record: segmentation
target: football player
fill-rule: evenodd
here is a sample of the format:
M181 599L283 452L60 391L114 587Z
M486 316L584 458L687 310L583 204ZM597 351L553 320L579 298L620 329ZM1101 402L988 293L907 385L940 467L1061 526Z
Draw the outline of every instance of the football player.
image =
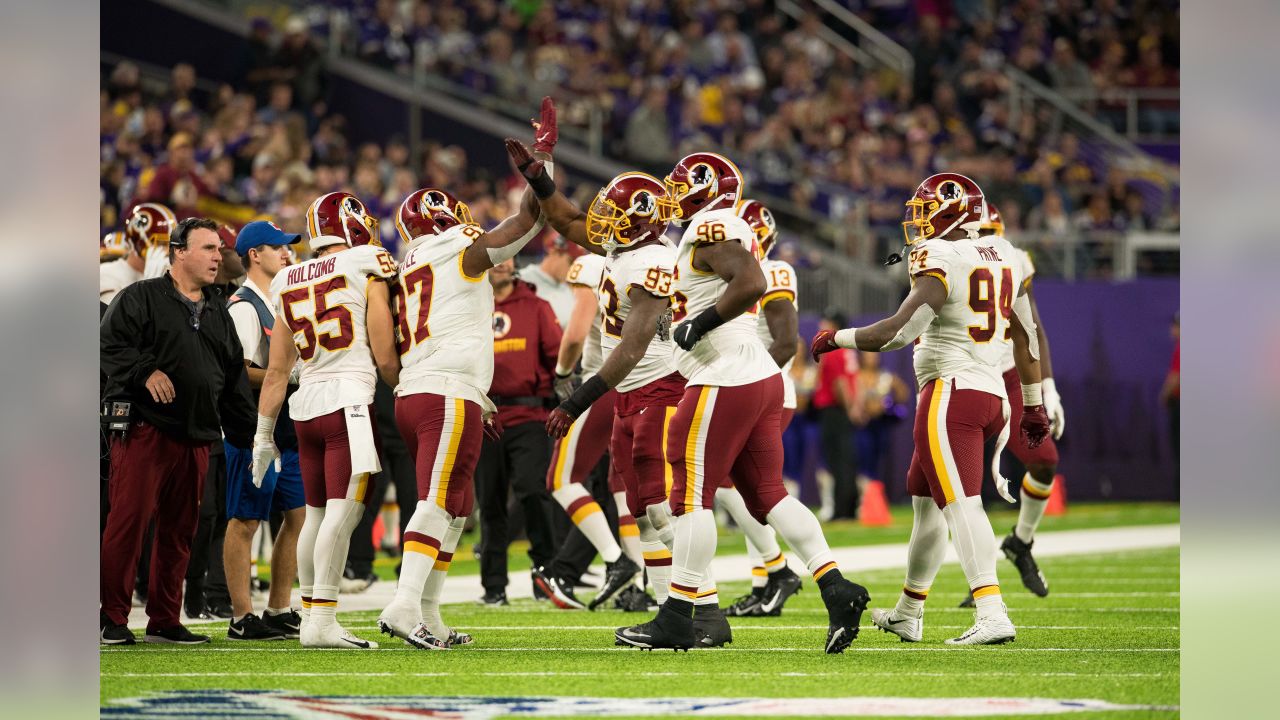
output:
M1013 247L1015 261L1022 265L1026 293L1036 327L1042 379L1042 394L1045 410L1050 419L1052 435L1033 449L1021 435L1012 439L1011 450L1026 470L1021 484L1018 519L1014 529L1001 543L1001 550L1018 570L1024 586L1038 597L1048 596L1048 584L1031 552L1034 534L1043 515L1055 478L1058 460L1058 453L1055 441L1061 437L1065 426L1065 415L1054 383L1049 347L1043 324L1039 316L1032 285L1035 268L1029 255L1024 249ZM1003 363L1006 392L1011 408L1011 422L1018 421L1022 412L1018 375L1010 347ZM988 215L979 229L981 235L1004 236L1004 227L1000 212L989 200L987 206ZM974 602L971 594L961 603L961 607L972 607Z
M796 398L794 382L789 373L798 341L798 317L794 268L784 261L767 259L777 240L776 224L770 211L757 200L744 200L737 205L737 214L748 223L755 235L755 246L767 286L759 305L761 311L757 316L757 334L768 350L770 357L781 367L784 387L783 410L780 426L784 432L795 412ZM734 601L724 612L730 616L778 616L788 598L802 588L801 580L787 565L773 529L752 517L740 493L735 489L730 475L725 478L716 493L715 503L725 509L745 534L749 559L752 563L752 591Z
M494 372L493 290L484 273L514 256L544 227L531 192L526 192L515 214L488 232L475 223L467 205L442 189L419 189L405 199L397 212L396 225L406 251L395 290L398 348L402 365L396 393L396 420L416 465L418 501L403 535L403 562L395 597L378 618L379 629L422 649L442 649L471 643L471 636L453 631L441 618L439 600L452 557L474 503L474 475L484 433L496 440L500 431L488 393Z
M124 235L128 248L128 253L124 258L100 264L100 300L108 304L123 288L143 278L147 263L146 257L163 256L167 267L167 248L170 234L177 224L176 215L166 206L155 203L143 203L134 207L126 221ZM160 248L153 254L151 248Z
M270 295L275 301L275 319L266 374L260 393L258 425L253 447L253 478L260 485L269 465L280 458L272 436L294 362L303 360L297 389L288 402L297 433L306 507L304 523L298 541L298 574L302 598L301 646L316 648L377 648L377 643L359 638L344 629L335 618L340 583L352 534L371 499L370 475L382 470L372 407L377 373L394 388L400 371L390 299L390 282L398 275L395 259L378 244L377 223L359 199L347 192L331 192L317 198L307 210L307 232L315 258L280 271L271 282Z
M664 451L669 422L684 390L685 380L673 367L669 335L658 333L660 322L668 325L671 311L683 318L682 298L674 293L671 280L675 267L674 251L662 239L675 209L660 181L642 172L624 172L600 189L585 213L558 191L541 158L535 158L519 141L508 139L506 147L515 165L530 184L549 223L565 238L609 259L600 283L601 339L603 362L599 370L550 413L547 426L552 439L562 439L580 416L611 389L617 389L610 446L610 457L625 485L628 507L638 526L645 567L659 601L666 597L671 571L672 529L666 499L672 471Z
M114 231L104 235L100 242L100 263L105 263L128 257L131 251L131 247L123 231Z
M1003 360L1012 345L1025 409L1018 425L1030 448L1038 447L1050 430L1044 410L1034 326L1024 289L1023 270L1008 242L999 236L978 237L986 203L979 185L961 174L943 173L924 179L906 205L904 229L912 288L896 314L867 327L819 332L811 345L814 358L840 347L885 352L915 344L914 363L920 390L914 429L915 448L907 479L915 516L909 547L906 582L895 609L872 611L873 624L910 642L922 639L924 600L945 555L948 531L975 599L977 620L969 630L946 643L955 645L998 644L1013 641L1017 633L1002 600L997 576L995 538L980 498L984 441L997 438L992 470L1001 496L1012 502L1005 479L999 474L998 459L1009 434L1009 404L1001 374Z
M594 609L625 588L635 586L630 582L640 572L643 559L637 526L626 504L625 488L610 462L608 478L619 516L617 540L603 511L584 483L606 454L613 427L616 391L610 390L582 413L554 446L552 459L547 473L547 489L606 564L606 581L588 606ZM582 377L588 380L598 372L603 363L597 292L606 270L606 261L601 255L585 254L576 259L565 277L574 298L555 371L558 399L568 400L580 382L574 370L581 358ZM565 609L581 609L589 607L575 597L572 578L557 569L565 552L563 547L556 560L546 567L534 569L533 578L556 606Z
M804 561L819 587L830 618L825 647L827 653L842 653L857 636L859 620L869 598L866 590L841 576L816 516L783 489L781 431L783 385L779 365L757 336L757 307L768 286L755 251L756 233L735 211L745 185L739 169L728 159L715 153L694 153L680 160L663 182L677 207L675 220L686 227L679 245L676 271L658 282L670 282L683 300L688 318L672 331L677 369L689 381L668 433L667 454L675 474L669 504L675 517L676 538L670 594L652 621L616 631L618 641L642 648L682 648L719 645L731 639L707 573L718 542L712 503L724 478L731 475L752 517L777 529ZM714 636L697 634L694 621L702 614L720 618Z

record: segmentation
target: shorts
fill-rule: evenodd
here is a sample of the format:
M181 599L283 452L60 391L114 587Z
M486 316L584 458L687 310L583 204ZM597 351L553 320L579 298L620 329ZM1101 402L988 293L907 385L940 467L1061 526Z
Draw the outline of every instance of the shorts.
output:
M746 385L726 387L689 385L672 421L667 444L667 454L673 469L674 481L670 495L671 510L676 516L714 507L714 493L728 477L732 478L753 517L763 524L769 511L787 495L782 480L783 449L782 445L783 383L780 375L774 375Z
M1016 458L1026 467L1045 466L1056 468L1059 460L1058 451L1052 435L1046 436L1045 440L1036 448L1029 448L1025 436L1018 430L1023 408L1021 389L1021 382L1015 367L1004 373L1005 386L1010 404L1010 417L1011 429L1008 447Z
M780 423L782 433L784 433L790 424L794 416L795 412L795 408L787 408L783 407ZM733 480L732 473L726 477L721 482L719 487L724 488L734 488L735 484Z
M427 393L416 393L396 397L395 416L400 433L406 440L414 462L419 501L432 501L452 517L469 517L474 506L474 476L483 438L483 410L477 403L459 398Z
M328 500L345 499L370 505L374 495L369 473L352 474L352 455L344 410L340 409L308 420L294 420L299 446L300 466L306 505L323 508ZM377 429L376 415L369 413L377 453L381 456L381 444Z
M266 521L272 512L284 512L301 507L305 504L298 450L281 450L280 455L280 472L270 467L264 477L260 488L254 486L252 479L252 450L239 448L224 441L227 474L226 493L227 517L233 519Z
M614 409L617 393L611 390L596 401L570 427L567 434L554 444L552 457L547 472L547 489L552 493L570 483L582 484L608 450L614 422Z
M940 509L962 497L980 496L984 469L984 445L986 441L999 435L1005 424L1002 398L987 392L971 389L955 389L953 379L937 379L926 384L919 394L913 433L915 447L907 476L908 493L914 497L932 497Z
M684 392L685 379L676 372L627 393L619 393L615 402L615 414L610 443L611 460L625 488L629 512L636 517L643 516L647 507L666 501L673 479L672 470L665 454L668 427Z

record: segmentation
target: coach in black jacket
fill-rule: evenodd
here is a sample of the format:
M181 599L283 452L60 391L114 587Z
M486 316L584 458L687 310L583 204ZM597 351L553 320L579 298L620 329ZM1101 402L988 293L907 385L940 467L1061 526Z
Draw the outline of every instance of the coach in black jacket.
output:
M130 285L113 300L101 322L101 371L107 375L107 407L114 401L131 404L131 418L127 434L111 438L110 510L101 550L100 593L102 609L100 643L133 644L134 638L126 626L132 592L133 574L145 529L153 516L157 522L148 598L146 642L180 644L207 642L207 637L192 634L180 624L181 593L208 463L210 444L223 438L250 447L256 416L243 366L242 350L224 301L209 290L219 270L221 241L214 221L195 218L181 221L170 239L171 271L164 276Z

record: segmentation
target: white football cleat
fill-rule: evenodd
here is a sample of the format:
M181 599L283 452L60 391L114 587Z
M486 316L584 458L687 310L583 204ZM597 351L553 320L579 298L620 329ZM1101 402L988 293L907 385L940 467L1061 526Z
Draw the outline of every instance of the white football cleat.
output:
M1013 642L1016 636L1016 629L1007 614L1001 614L977 618L974 625L959 637L946 640L944 644L953 645L995 645Z
M417 631L417 627L421 622L421 609L416 605L398 604L393 602L382 611L377 621L380 631L394 637L414 642L409 638Z
M371 649L376 649L380 646L374 641L361 639L348 631L336 622L323 626L313 621L307 623L300 633L300 643L302 647L311 648Z
M409 636L404 638L408 644L418 649L431 650L450 650L450 645L448 641L441 639L434 635L425 623L419 622L414 628L412 632Z
M922 613L916 617L900 615L896 609L891 610L873 609L871 613L873 624L883 631L897 635L904 642L918 642L922 640L923 622Z

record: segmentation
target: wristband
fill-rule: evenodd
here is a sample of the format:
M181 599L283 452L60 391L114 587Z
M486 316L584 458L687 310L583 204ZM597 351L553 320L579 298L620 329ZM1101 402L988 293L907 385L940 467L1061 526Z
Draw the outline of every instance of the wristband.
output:
M1043 404L1041 383L1035 383L1030 385L1023 384L1021 387L1022 398L1024 407L1029 407L1038 406Z
M716 310L715 306L712 305L697 315L692 321L692 327L698 331L699 335L703 335L720 326L725 322Z
M260 414L257 416L257 423L255 437L255 442L259 440L268 441L273 437L274 429L276 422L276 418Z
M532 178L527 178L528 182L538 199L546 199L555 194L557 188L555 182L546 171L544 166L541 172L536 176Z
M608 392L610 388L604 380L597 374L582 384L572 395L560 405L561 409L576 418L588 409L595 401Z
M557 365L554 371L556 377L560 379L568 378L572 375L573 371L572 367L566 369L559 365Z
M856 342L855 335L857 328L850 328L837 331L833 337L834 344L842 348L856 348Z

